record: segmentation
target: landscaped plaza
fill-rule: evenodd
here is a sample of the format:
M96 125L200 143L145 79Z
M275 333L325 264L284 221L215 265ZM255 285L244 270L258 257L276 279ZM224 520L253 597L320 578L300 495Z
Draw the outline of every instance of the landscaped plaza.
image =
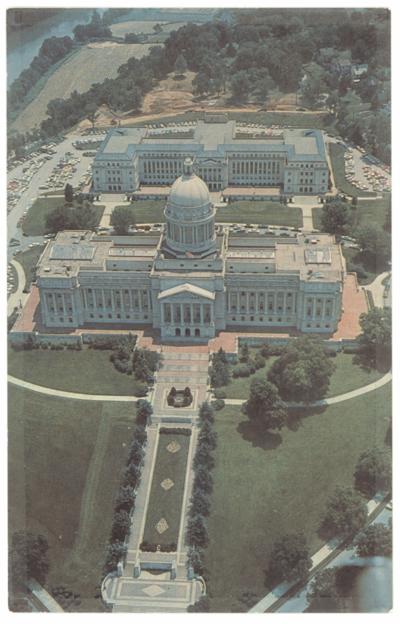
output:
M9 301L9 348L8 352L10 480L9 521L11 544L27 535L43 537L49 569L36 578L60 610L115 613L260 612L280 610L332 565L350 542L354 545L371 521L378 522L383 511L391 514L391 441L390 298L390 176L367 187L362 153L343 140L329 115L316 111L189 112L107 127L107 137L94 162L94 188L104 189L100 199L68 192L38 195L20 222L22 244L10 263L14 285ZM289 547L290 571L278 553ZM16 605L26 587L15 590ZM304 598L303 612L315 599Z

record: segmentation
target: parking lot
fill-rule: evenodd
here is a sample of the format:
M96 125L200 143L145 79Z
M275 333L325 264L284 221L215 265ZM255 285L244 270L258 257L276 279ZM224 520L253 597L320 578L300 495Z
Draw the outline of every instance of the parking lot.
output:
M390 191L391 187L391 176L383 167L372 163L369 159L364 150L348 147L344 155L345 161L345 177L352 185L361 190L372 191L379 193L386 191Z
M68 137L59 144L51 144L48 153L36 152L22 162L17 160L18 164L8 171L8 181L9 203L7 207L8 215L7 223L8 229L7 239L9 243L8 254L9 259L18 251L28 248L30 244L42 241L41 237L29 238L22 237L20 227L21 221L39 195L45 195L46 193L63 194L65 185L68 181L76 189L84 189L90 184L92 157L86 157L72 145L76 140L81 138L80 133Z

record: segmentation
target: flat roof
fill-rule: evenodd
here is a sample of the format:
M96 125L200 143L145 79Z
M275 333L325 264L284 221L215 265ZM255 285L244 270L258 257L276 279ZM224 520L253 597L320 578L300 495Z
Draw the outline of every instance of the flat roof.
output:
M259 127L255 128L237 124L234 120L215 123L199 120L188 126L178 124L163 128L149 129L145 127L133 127L115 128L109 132L97 155L95 160L104 160L108 157L114 160L118 157L125 158L131 158L136 151L143 152L148 148L156 152L161 151L182 150L211 156L218 151L221 155L226 151L235 151L280 152L285 155L291 160L326 160L324 141L320 130L314 129L283 129L278 132L266 127Z

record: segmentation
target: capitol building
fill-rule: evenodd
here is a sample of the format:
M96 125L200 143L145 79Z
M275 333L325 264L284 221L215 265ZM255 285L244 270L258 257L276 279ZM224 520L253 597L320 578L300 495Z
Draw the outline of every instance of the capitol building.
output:
M247 126L231 120L224 119L224 115L208 115L204 119L182 125L177 124L161 128L134 127L116 128L110 131L101 146L93 162L93 192L119 192L132 193L144 186L170 186L182 172L182 162L189 156L194 162L195 171L206 183L211 192L240 187L273 188L280 194L323 194L328 191L329 171L322 132L314 129L281 129Z
M37 275L42 323L47 328L71 328L96 326L133 328L140 326L148 326L158 330L164 340L206 340L215 336L219 330L246 328L265 330L280 328L331 334L336 330L342 311L342 295L345 266L340 247L331 235L318 233L309 236L295 231L276 233L271 229L262 234L237 232L226 226L216 224L216 211L205 182L193 172L193 161L188 158L182 164L183 174L173 183L165 208L165 225L162 232L128 236L100 236L90 231L63 231L47 245L38 263Z

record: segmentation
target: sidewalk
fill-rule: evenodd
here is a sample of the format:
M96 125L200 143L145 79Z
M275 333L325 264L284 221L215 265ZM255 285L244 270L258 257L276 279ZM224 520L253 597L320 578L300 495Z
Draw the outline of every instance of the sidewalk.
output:
M276 602L280 599L292 588L296 585L296 582L284 582L277 586L254 606L249 611L249 613L263 613L267 610L271 609ZM310 575L319 566L330 557L335 550L340 546L341 541L337 538L327 543L312 556L312 566L310 570ZM371 516L381 504L385 497L384 495L379 495L367 502L368 516Z

